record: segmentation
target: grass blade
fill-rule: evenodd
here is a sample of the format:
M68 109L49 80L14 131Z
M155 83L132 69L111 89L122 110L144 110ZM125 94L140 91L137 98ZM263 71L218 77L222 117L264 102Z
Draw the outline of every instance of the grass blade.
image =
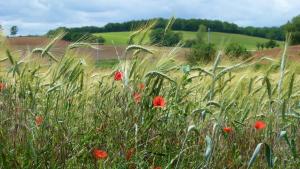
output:
M255 160L259 154L260 151L263 145L263 143L259 143L256 147L249 162L248 161L248 165L247 169L250 169L254 163L255 161Z

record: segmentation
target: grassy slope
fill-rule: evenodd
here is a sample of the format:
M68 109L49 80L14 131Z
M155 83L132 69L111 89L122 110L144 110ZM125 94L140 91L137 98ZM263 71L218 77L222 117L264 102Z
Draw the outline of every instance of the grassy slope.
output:
M259 42L266 42L267 40L268 39L244 35L236 34L224 33L216 32L212 32L210 36L211 41L219 46L223 46L231 42L234 42L239 43L243 45L249 49L255 49L256 47L256 43ZM112 40L116 45L124 45L127 43L129 35L132 33L130 32L112 32L108 33L98 33L94 35L99 35L103 36L106 40L105 44L112 44ZM183 38L184 40L191 39L195 38L197 32L179 31L183 34ZM203 33L203 37L206 42L208 38L207 33ZM149 41L149 37L147 37L145 41Z

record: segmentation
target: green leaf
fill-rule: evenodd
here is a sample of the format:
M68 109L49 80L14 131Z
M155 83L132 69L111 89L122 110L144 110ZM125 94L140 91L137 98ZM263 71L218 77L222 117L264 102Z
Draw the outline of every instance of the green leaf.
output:
M174 16L170 18L166 27L165 28L164 33L164 37L169 30L170 30L174 23L176 19Z
M269 167L269 168L273 168L274 165L273 160L272 150L270 146L268 144L264 143L259 143L256 147L249 162L248 161L248 165L247 169L250 169L253 165L263 146L265 147L265 154L267 163Z
M268 77L265 77L266 87L267 85L267 91L269 98L270 102L272 99L272 89L271 84Z
M205 154L206 161L208 161L210 159L212 152L212 139L208 136L207 135L205 139L206 143L206 147Z
M213 74L211 72L199 67L194 68L190 69L193 71L198 71L205 74L210 76L213 77Z
M288 98L290 98L292 94L294 81L295 79L295 74L293 73L290 81L288 93Z
M280 70L280 77L278 83L278 94L279 98L281 97L282 89L283 82L285 74L287 56L286 52L287 54L287 51L290 39L291 39L291 34L289 34L286 36L286 40L283 52L281 57Z
M153 50L152 52L151 50L144 47L140 45L131 45L127 47L125 51L126 53L132 50L140 50L147 53L153 54Z
M279 135L279 139L280 139L286 136L287 134L287 132L285 131L281 131Z
M284 121L286 117L286 112L287 100L285 99L283 99L283 102L281 106L282 106L281 108L281 112L282 118Z
M0 59L0 62L3 62L7 60L8 58L7 56L6 58Z
M147 77L152 77L150 76L155 77L156 76L161 77L165 79L169 80L169 81L174 83L177 84L176 81L175 81L165 74L161 72L155 71L151 71L149 72L144 76Z
M264 143L259 143L256 147L249 162L248 161L248 165L247 169L251 168L255 160L259 154L260 151L263 144Z
M267 162L269 167L272 168L273 168L273 158L272 151L269 145L267 144L265 144L265 153Z
M214 101L210 101L205 105L208 106L214 106L218 108L222 107L221 106L220 104Z
M191 70L190 65L183 65L182 67L182 71L186 74L188 74Z

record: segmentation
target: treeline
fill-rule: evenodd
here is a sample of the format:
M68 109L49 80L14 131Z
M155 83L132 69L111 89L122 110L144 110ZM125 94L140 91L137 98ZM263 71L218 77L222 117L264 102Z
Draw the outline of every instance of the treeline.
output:
M192 31L197 32L199 25L203 25L210 29L210 31L215 32L219 32L232 33L241 34L259 37L277 40L284 40L285 36L283 27L240 27L233 23L225 22L217 20L197 19L182 19L178 18L180 19L176 19L172 27L172 30L185 31ZM121 23L109 23L102 27L91 26L87 26L78 28L68 28L68 31L80 33L84 32L93 33L110 32L114 32L131 31L148 22L150 20L134 20L130 21ZM165 28L168 22L168 19L158 18L157 23L154 29L161 28Z
M286 32L290 32L291 34L291 43L292 45L299 44L300 44L300 15L299 15L295 17L285 25L284 24L284 29Z
M49 32L45 35L48 37L54 37L61 32L65 32L66 34L63 38L63 40L70 41L74 42L79 41L87 42L92 43L104 43L105 41L105 39L104 38L100 36L96 36L92 34L92 33L88 31L83 29L84 30L78 31L74 31L73 28L60 27L56 29L48 31ZM77 29L76 27L75 29Z

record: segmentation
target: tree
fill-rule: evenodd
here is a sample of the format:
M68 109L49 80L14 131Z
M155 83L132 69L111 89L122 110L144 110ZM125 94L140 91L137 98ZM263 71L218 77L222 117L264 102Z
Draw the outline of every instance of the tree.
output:
M265 47L268 48L274 48L279 46L279 44L277 44L277 42L271 39L269 41L265 43Z
M257 41L256 46L256 47L259 52L261 45L259 42L258 42Z
M185 41L184 46L185 47L189 48L197 44L196 40L194 39L189 39Z
M64 27L59 27L53 30L48 31L46 35L47 37L52 38L56 37L58 34L65 32L70 32L68 28Z
M151 31L149 36L150 38L150 43L153 44L161 46L174 46L180 42L182 38L182 34L171 31L164 32L164 29L159 28Z
M198 30L196 34L196 38L194 39L190 39L185 41L185 43L184 47L191 47L197 44L201 44L204 43L203 37L205 32L207 32L207 27L204 25L199 25L199 26Z
M91 33L87 32L85 32L77 31L77 30L73 28L69 29L65 27L60 27L54 30L50 30L46 35L50 38L56 37L59 33L66 32L66 34L62 39L64 40L73 42L80 41L92 43L104 43L105 41L105 39L104 38L100 36L96 36ZM93 29L93 27L85 27L88 29Z
M265 46L264 42L263 44L262 42L260 45L261 50L264 50Z
M150 43L153 44L158 44L162 42L164 34L164 30L161 28L157 28L159 29L155 29L151 31L149 36L150 40Z
M10 30L10 32L11 36L15 36L16 35L18 31L18 27L16 26L12 26Z
M231 56L236 58L241 57L246 58L250 56L251 54L251 53L247 51L247 49L243 46L237 43L232 43L228 45L225 50L225 54L228 56Z
M177 33L172 31L168 31L165 35L163 41L163 46L174 46L178 44L182 39L182 35L181 33Z
M283 26L284 30L288 33L291 33L292 37L291 42L292 45L299 44L300 44L300 15L299 15L295 17L285 25Z
M199 43L195 45L194 45L191 50L187 57L188 61L192 64L196 64L200 62L205 63L207 63L213 60L214 60L216 54L216 50L214 45L210 43L210 44L203 43Z
M203 36L206 31L207 33L207 27L203 25L199 25L198 32L197 30L196 37L196 43L203 43L204 41L203 40Z

